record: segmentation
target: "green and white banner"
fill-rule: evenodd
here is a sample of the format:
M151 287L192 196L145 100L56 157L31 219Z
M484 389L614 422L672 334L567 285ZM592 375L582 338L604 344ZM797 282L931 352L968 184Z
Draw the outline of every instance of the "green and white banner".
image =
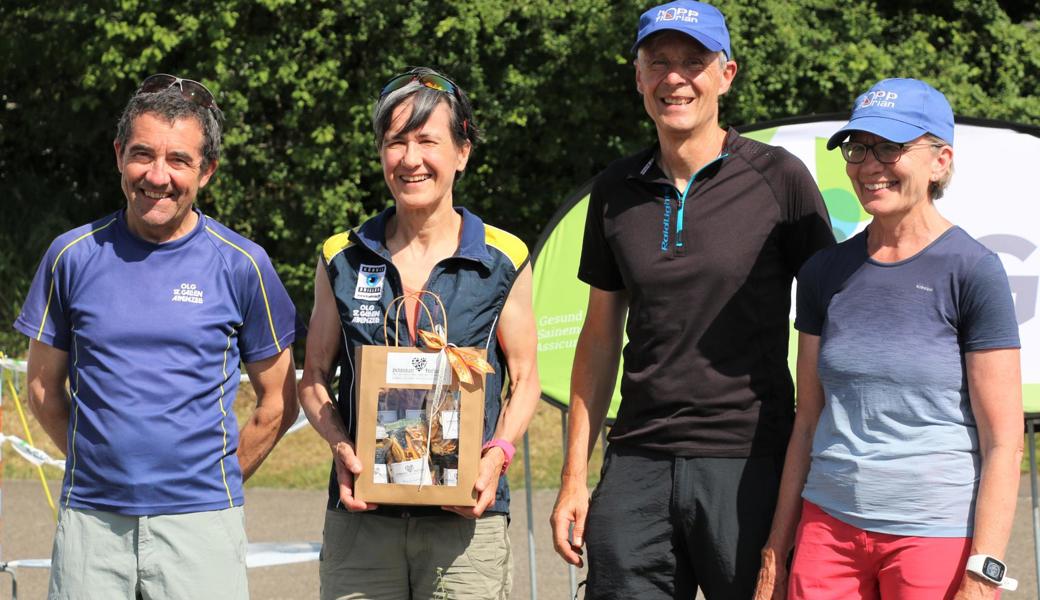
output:
M999 255L1008 274L1014 298L1022 343L1023 390L1027 412L1040 412L1040 319L1037 315L1040 274L1040 191L1032 172L1040 155L1040 128L993 121L958 119L955 134L955 174L945 196L936 202L941 213ZM568 404L571 364L587 305L588 287L576 278L591 180L567 197L535 248L534 277L534 306L539 338L539 367L544 398L562 407ZM814 176L827 204L836 238L843 241L865 227L870 218L861 208L845 172L845 164L839 152L825 150L826 139L846 122L842 117L832 116L795 119L745 128L743 135L785 148L800 158ZM615 417L620 396L616 386L608 418ZM794 338L792 334L791 366L794 362Z

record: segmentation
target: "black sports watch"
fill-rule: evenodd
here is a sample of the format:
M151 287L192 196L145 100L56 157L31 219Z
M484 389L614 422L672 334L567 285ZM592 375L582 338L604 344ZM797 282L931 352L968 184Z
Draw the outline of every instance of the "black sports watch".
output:
M1002 561L991 556L983 554L976 554L969 557L966 564L966 570L979 576L997 585L1002 589L1013 591L1017 589L1018 581L1006 576L1007 567Z

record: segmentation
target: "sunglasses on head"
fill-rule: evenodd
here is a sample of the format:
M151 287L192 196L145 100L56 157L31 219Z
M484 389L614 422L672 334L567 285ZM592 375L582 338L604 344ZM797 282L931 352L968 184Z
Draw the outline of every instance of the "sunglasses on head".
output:
M380 99L395 91L404 87L414 81L425 87L438 91L453 95L458 98L458 89L455 83L440 75L431 73L425 74L420 74L412 72L408 72L391 78L382 88L380 94Z
M157 93L174 86L178 87L183 98L208 109L218 109L212 93L202 84L196 81L182 78L167 74L156 74L148 77L142 81L136 93Z

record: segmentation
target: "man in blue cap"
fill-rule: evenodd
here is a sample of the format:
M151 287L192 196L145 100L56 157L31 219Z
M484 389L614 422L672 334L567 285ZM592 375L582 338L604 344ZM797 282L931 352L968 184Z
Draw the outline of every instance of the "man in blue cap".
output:
M787 442L793 418L794 390L787 366L791 283L801 264L818 250L834 243L822 197L804 165L787 151L747 139L719 126L719 97L728 92L737 72L725 19L716 8L699 2L679 1L652 8L642 15L634 48L636 85L659 137L655 146L611 164L597 179L591 194L579 278L591 285L588 310L573 364L568 451L552 522L556 549L566 561L580 566L583 544L589 551L588 598L692 599L699 587L709 599L751 598L773 511ZM587 486L587 460L610 403L624 331L627 335L619 414L611 432L601 480L590 502Z

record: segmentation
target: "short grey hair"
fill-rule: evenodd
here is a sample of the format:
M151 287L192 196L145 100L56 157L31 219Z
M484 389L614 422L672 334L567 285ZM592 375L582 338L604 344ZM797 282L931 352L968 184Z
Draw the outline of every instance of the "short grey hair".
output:
M203 133L203 145L200 149L202 156L201 168L205 170L210 164L220 160L222 129L224 118L223 114L215 105L211 108L206 108L184 97L177 86L172 86L164 90L150 93L137 93L129 100L120 117L117 128L116 142L125 150L127 142L131 136L135 119L145 114L152 114L171 124L182 119L195 119L199 124Z
M446 103L449 109L451 135L456 146L462 148L468 141L473 148L482 140L481 131L474 122L473 110L467 96L460 86L455 83L456 93L450 93L429 88L417 81L413 81L377 100L373 110L372 121L377 149L381 148L386 134L390 129L394 112L401 104L408 100L412 101L412 111L407 122L401 129L401 133L408 133L423 126L440 103ZM417 67L407 72L416 76L431 75L444 76L427 67Z

